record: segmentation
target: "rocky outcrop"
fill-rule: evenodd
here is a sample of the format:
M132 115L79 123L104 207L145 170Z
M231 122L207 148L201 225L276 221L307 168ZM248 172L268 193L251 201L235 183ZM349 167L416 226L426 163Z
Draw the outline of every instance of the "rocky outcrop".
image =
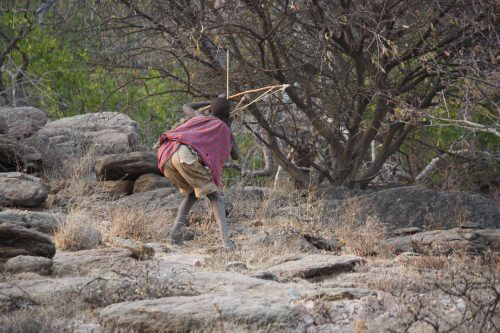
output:
M156 155L151 152L133 152L129 153L105 155L97 160L95 166L96 176L101 180L135 180L142 175L149 173L159 173L157 166L157 162Z
M117 112L101 112L64 118L49 123L37 132L37 140L41 142L38 144L47 150L55 150L59 153L71 153L75 147L81 146L83 143L94 144L104 151L129 150L137 145L139 140L138 127L137 123L125 115Z
M17 170L37 171L41 169L42 161L42 156L34 147L15 140L4 135L0 135L0 172L19 171Z
M464 223L479 225L485 228L500 228L500 207L493 201L479 195L462 192L440 192L427 189L421 186L408 186L384 190L368 195L359 197L357 203L360 213L359 218L365 220L367 216L372 215L376 216L390 228L421 227L428 229L443 229L452 228Z
M409 235L393 237L383 243L396 253L413 252L421 254L434 255L448 255L455 251L463 251L471 253L478 253L483 252L489 249L496 251L500 251L500 229L469 229L456 228L449 230L436 230Z
M9 209L4 210L0 210L0 223L7 223L16 224L24 227L29 229L33 229L43 233L50 234L57 230L61 222L64 218L62 214L57 214L42 212L36 212L32 211Z
M18 141L31 136L34 134L47 123L48 118L44 111L31 107L9 107L5 108L0 108L0 118L3 118L5 124L8 130L8 136Z
M172 186L171 182L166 178L162 175L155 173L150 173L139 176L134 183L133 191L134 193L145 192L161 188L170 187Z
M306 278L306 279L352 271L356 265L362 263L363 261L362 257L351 256L318 255L314 254L305 256L296 260L291 260L267 268L266 270L280 278L284 278L288 279L293 278Z
M151 300L117 303L104 308L100 313L101 323L109 332L119 332L126 330L149 332L178 331L187 331L198 328L215 326L218 322L228 322L242 325L271 326L276 328L293 327L298 320L300 313L300 306L269 298L235 294L231 295L205 294L197 296L170 297ZM158 318L168 318L168 320L158 320Z
M36 207L45 201L48 195L46 190L42 184L39 178L18 172L8 172L6 173L0 173L0 206L7 206Z
M21 255L39 256L51 258L55 255L55 246L50 237L43 233L17 225L8 223L0 224L0 258L9 258Z
M29 256L21 255L10 259L6 262L5 266L5 270L10 273L16 273L31 272L36 273L42 275L50 275L52 263L51 259L35 256Z

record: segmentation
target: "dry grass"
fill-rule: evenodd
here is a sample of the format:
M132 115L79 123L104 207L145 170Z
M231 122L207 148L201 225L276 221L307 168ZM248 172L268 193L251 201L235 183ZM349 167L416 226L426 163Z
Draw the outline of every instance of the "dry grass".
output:
M50 310L39 307L35 309L28 309L12 312L6 315L0 316L0 333L45 333L62 332L63 326L56 313Z
M100 227L105 239L108 240L114 237L119 237L143 242L148 241L165 241L168 237L171 225L170 220L164 216L156 214L147 214L139 207L125 206L123 207L114 207L107 212L105 217L106 221L102 222Z
M74 251L90 249L97 247L101 242L101 234L95 225L93 220L86 212L79 210L72 210L68 215L65 222L61 226L54 234L54 240L58 250L63 250Z
M385 254L390 253L389 249L383 246L383 242L388 236L387 226L380 221L376 216L368 216L363 222L359 217L359 202L356 198L347 200L345 204L337 210L332 226L332 231L343 245L343 251L349 254L353 254L361 256L372 256L378 254Z

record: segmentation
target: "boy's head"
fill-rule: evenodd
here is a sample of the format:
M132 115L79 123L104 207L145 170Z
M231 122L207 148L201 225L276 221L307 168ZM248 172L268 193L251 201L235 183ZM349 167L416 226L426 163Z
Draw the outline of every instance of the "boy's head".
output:
M224 97L220 97L214 100L213 100L210 106L210 114L218 118L226 123L228 122L230 114L230 108L231 106L229 101Z

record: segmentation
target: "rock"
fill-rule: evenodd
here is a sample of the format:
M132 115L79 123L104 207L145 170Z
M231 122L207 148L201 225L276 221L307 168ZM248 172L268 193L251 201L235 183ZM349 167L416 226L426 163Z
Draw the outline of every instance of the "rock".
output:
M173 187L170 181L162 175L154 173L149 173L139 176L135 181L133 188L134 193L150 191L156 189L168 187Z
M146 259L150 258L154 256L155 251L152 247L140 242L128 239L117 237L113 237L110 241L111 244L116 247L126 249L132 252L132 257L138 259Z
M35 256L29 256L21 255L9 259L5 265L5 271L12 273L33 272L42 275L50 275L52 263L51 259Z
M355 265L363 262L362 257L352 256L338 256L313 254L311 255L307 255L297 260L289 261L273 266L267 268L266 270L274 274L280 278L284 278L288 279L295 278L306 278L306 279L352 271L354 269Z
M116 201L117 206L127 206L140 207L146 213L157 211L163 211L170 214L175 214L179 204L182 199L178 192L179 192L176 188L170 187L172 188L163 188L155 190L133 194L122 198Z
M246 325L273 327L271 325L278 327L292 327L296 324L300 311L300 306L261 297L252 297L248 295L235 294L231 295L205 294L197 296L171 297L131 302L124 302L110 305L100 311L100 322L109 332L138 331L146 332L179 331L189 331L197 329L205 329L210 332L210 327L223 322L229 322ZM168 320L158 320L158 318L168 318Z
M130 180L116 180L114 181L107 181L99 182L99 185L102 190L113 198L117 198L131 194L134 186L134 182Z
M52 269L53 275L59 276L72 275L77 275L82 276L97 272L107 271L116 267L126 265L130 265L132 270L135 266L131 251L119 248L107 248L103 249L96 249L73 252L59 252L54 256Z
M500 228L500 207L493 200L487 199L479 195L462 192L440 192L427 189L421 186L407 186L383 190L369 195L363 196L358 198L359 218L364 221L370 215L375 215L392 229L412 227L424 227L428 230L452 228L458 226L463 222L475 223L488 228Z
M61 214L57 214L41 212L37 212L24 210L7 209L5 210L0 210L0 224L5 222L19 225L29 229L33 229L43 233L50 234L57 230L59 226L61 221L64 220L64 216Z
M36 135L41 146L46 149L41 152L46 152L50 150L56 151L60 154L69 154L73 152L75 148L81 146L82 143L95 144L101 152L112 152L117 150L126 151L138 145L139 141L139 132L137 123L125 115L117 112L101 112L97 113L87 114L64 118L46 124Z
M135 180L142 175L149 173L160 173L157 167L157 162L156 155L151 152L132 152L130 153L116 154L106 155L100 158L96 161L95 168L97 178L101 180L120 180L124 179L129 180Z
M21 254L26 255L39 256L51 258L55 255L55 246L50 237L43 233L14 224L4 223L0 225L0 258L9 258Z
M0 205L5 206L37 207L45 201L48 195L39 178L18 172L8 172L6 173L0 173Z
M393 249L395 253L414 252L421 254L434 255L447 255L458 250L466 251L475 253L484 251L489 248L495 251L500 250L500 229L467 229L455 228L448 230L435 230L426 232L422 232L412 235L394 237L386 240L384 244Z
M454 251L458 251L462 250L475 253L483 252L488 249L495 251L500 251L500 229L464 229L456 228L449 230L439 230L420 233L412 236L412 244L415 252L423 254L436 255L447 255Z
M6 108L0 108L0 116L4 121L8 129L8 135L18 141L31 136L44 126L47 122L47 114L41 110L31 107L8 107Z
M26 170L28 172L38 171L41 170L42 162L42 156L34 147L21 142L15 141L15 140L4 135L0 135L0 172L5 172Z

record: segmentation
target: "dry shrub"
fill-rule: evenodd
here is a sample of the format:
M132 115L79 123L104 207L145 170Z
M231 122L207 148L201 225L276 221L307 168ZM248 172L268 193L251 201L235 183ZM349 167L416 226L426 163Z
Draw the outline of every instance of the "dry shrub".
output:
M11 312L5 315L0 316L0 333L50 333L62 331L63 326L53 311L43 309L38 307L34 309L28 309Z
M116 207L110 210L106 217L108 225L102 225L102 230L106 240L112 239L114 237L118 237L140 241L164 241L169 236L170 224L166 224L166 219L164 215L156 214L155 213L147 214L140 207L128 206L123 206L121 207Z
M75 210L70 211L66 219L66 220L58 230L54 233L54 239L57 249L62 250L74 251L90 249L97 247L101 242L101 234L88 214L80 210Z
M338 211L339 213L336 217L332 226L333 232L338 238L343 245L343 250L347 253L363 256L370 256L383 253L390 253L390 249L384 246L383 242L388 236L387 226L374 216L368 216L363 222L359 217L359 203L357 199L349 199Z

